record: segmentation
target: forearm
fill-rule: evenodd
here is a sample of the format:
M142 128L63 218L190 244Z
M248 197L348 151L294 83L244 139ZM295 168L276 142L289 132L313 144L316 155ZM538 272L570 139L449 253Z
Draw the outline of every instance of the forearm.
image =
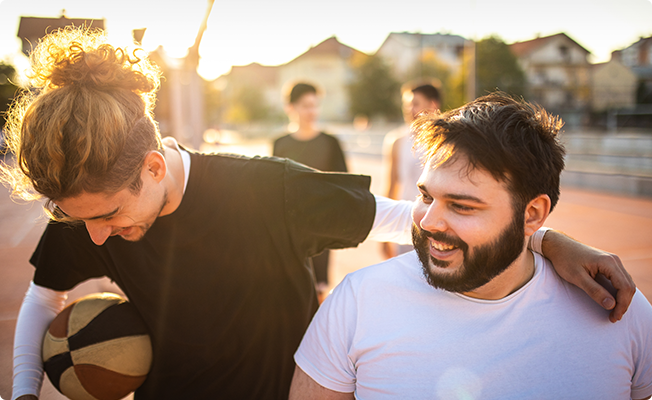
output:
M379 196L375 196L376 200L376 213L372 228L367 238L373 240L384 242L393 242L401 244L412 244L411 236L412 218L411 213L414 202L403 200L398 201Z
M14 340L13 381L13 388L12 399L29 399L29 395L37 397L41 388L43 377L41 350L43 337L50 323L63 308L67 297L67 292L59 292L35 285L32 281L26 294L18 316Z
M552 230L545 232L541 245L542 254L550 260L559 276L582 289L595 301L604 308L612 311L609 317L612 322L620 320L627 309L636 290L636 286L617 255L583 244L562 233ZM608 281L609 290L599 283L604 281L605 277Z

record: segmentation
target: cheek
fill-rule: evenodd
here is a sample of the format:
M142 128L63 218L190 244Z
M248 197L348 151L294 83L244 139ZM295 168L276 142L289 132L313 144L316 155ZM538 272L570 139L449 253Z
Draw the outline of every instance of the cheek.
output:
M420 201L416 201L412 209L412 219L415 225L419 227L421 227L420 223L427 211L427 205L426 205Z
M466 216L468 217L457 216L449 220L449 225L458 237L470 246L474 247L492 242L502 231L504 227L504 221L496 221L478 216Z

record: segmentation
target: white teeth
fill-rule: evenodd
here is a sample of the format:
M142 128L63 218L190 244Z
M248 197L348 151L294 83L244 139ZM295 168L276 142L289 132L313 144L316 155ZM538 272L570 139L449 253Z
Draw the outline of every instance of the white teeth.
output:
M439 251L449 251L455 248L455 246L440 244L442 243L437 243L431 242L432 247Z

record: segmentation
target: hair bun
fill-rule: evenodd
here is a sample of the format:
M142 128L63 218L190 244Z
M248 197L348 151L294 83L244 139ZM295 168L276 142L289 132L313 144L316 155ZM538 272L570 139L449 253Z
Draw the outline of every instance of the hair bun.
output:
M127 48L114 47L107 43L105 33L98 29L64 28L45 36L31 55L33 68L30 78L33 86L49 90L73 85L98 89L126 89L142 94L156 91L159 85L159 71L144 57L138 57L136 53L142 51L138 49L129 54Z

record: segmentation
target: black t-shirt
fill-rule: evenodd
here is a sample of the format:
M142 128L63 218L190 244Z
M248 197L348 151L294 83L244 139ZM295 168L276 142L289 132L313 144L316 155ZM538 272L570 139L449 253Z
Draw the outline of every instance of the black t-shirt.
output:
M153 338L154 364L146 382L136 393L136 399L286 399L294 367L293 355L317 307L312 275L305 259L327 248L354 247L368 235L375 213L375 200L368 190L370 177L321 173L285 159L191 154L192 162L188 185L180 206L170 215L159 217L139 242L128 242L119 237L110 237L102 247L93 244L84 226L72 227L59 223L49 223L31 260L36 269L34 279L36 284L57 290L68 290L91 277L108 276L120 286L144 318Z
M275 140L273 148L273 155L275 156L288 158L311 167L322 171L341 172L347 172L347 168L343 152L339 143L336 137L321 132L314 138L306 141L298 140L289 134L281 137Z

